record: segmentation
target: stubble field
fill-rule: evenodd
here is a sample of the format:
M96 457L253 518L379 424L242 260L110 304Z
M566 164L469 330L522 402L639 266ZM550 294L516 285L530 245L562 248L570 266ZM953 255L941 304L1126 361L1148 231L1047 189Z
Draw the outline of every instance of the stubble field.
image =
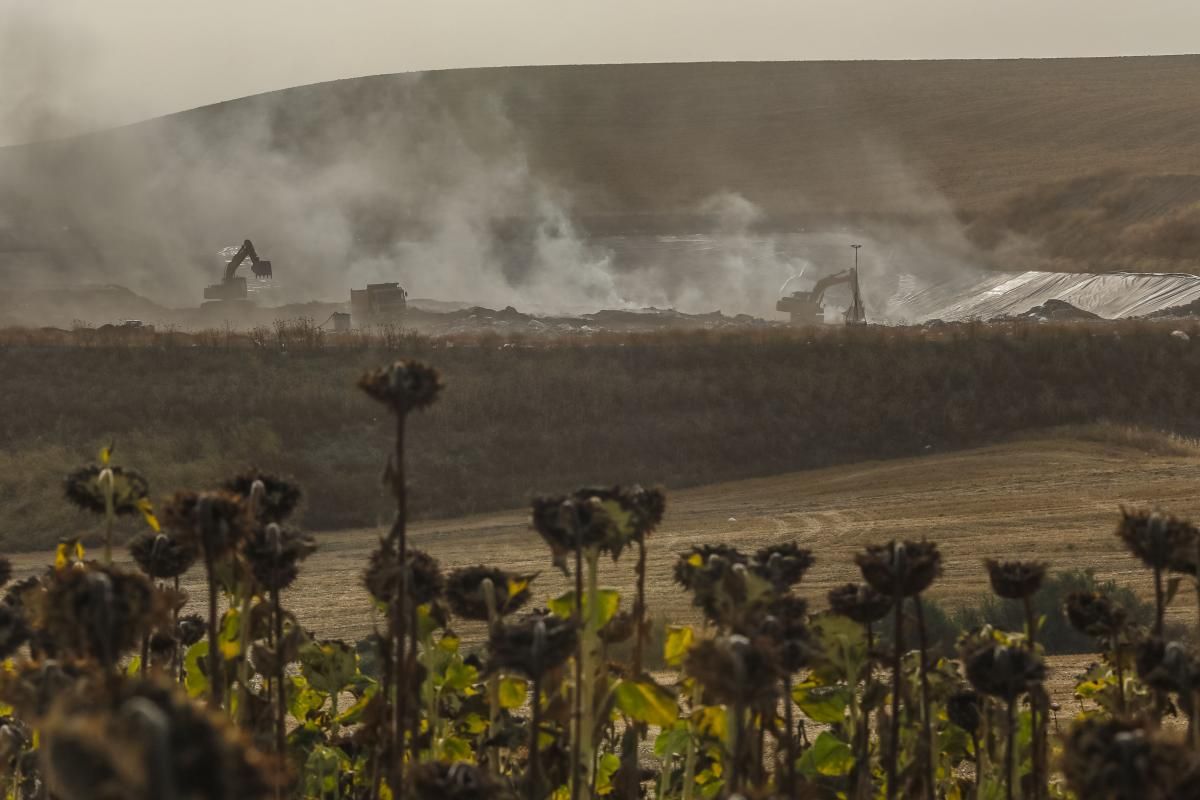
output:
M818 560L800 588L816 607L823 607L825 593L831 586L859 577L851 558L862 546L895 538L926 538L938 542L944 554L944 573L929 595L950 608L974 599L988 590L983 558L1045 559L1053 569L1086 568L1130 586L1143 595L1151 594L1147 574L1121 547L1113 533L1120 504L1160 506L1186 516L1200 512L1195 486L1200 479L1200 451L1185 443L1113 428L1086 428L1028 440L947 454L856 464L682 490L670 494L665 522L650 540L647 576L648 606L662 621L693 621L687 595L672 582L672 570L677 553L696 543L726 542L747 550L782 541L795 541L817 553ZM378 621L359 577L382 529L358 529L320 535L320 550L308 560L287 602L317 635L354 641L369 633ZM444 569L481 563L540 574L534 583L536 603L565 592L568 583L550 563L547 550L530 528L524 509L416 524L410 540L436 557ZM1092 656L1051 657L1051 693L1067 708L1075 678ZM47 555L27 554L14 559L19 573L31 573L45 563ZM615 589L630 590L632 569L606 570ZM1191 619L1193 596L1185 589L1176 600L1172 613ZM201 572L193 571L183 582L194 598L202 596ZM460 630L467 642L478 642L482 630Z

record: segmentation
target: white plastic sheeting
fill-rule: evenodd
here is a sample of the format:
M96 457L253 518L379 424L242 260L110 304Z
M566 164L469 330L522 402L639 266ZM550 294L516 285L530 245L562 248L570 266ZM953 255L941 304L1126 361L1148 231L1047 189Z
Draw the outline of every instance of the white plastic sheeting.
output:
M1086 274L1029 271L1019 273L1007 272L977 273L920 287L910 280L901 280L899 291L888 302L883 312L889 322L918 323L936 319L947 321L982 320L1021 314L1052 299L1061 300L1108 319L1142 316L1200 299L1200 276L1175 274L1146 274L1128 273Z

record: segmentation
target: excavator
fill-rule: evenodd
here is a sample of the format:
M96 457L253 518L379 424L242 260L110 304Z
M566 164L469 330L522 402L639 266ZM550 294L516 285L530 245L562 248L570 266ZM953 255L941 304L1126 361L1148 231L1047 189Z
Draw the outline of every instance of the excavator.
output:
M846 325L862 325L866 323L865 312L860 292L857 269L851 268L841 272L828 275L818 280L811 290L795 292L778 300L776 307L778 311L790 314L790 322L794 325L823 324L825 316L822 301L824 293L831 287L842 284L848 284L851 292L851 303L844 313L844 320Z
M235 275L237 270L248 257L251 262L251 270L256 277L269 279L273 277L272 265L269 260L260 259L251 241L247 238L231 259L227 262L221 283L208 286L204 290L205 300L224 301L246 300L248 296L246 279Z

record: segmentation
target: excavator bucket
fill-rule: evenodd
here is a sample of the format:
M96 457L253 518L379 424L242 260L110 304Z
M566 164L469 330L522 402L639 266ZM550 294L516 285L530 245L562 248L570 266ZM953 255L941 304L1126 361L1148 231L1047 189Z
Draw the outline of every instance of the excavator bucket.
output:
M256 263L252 264L251 268L254 275L259 278L271 278L273 277L271 260L260 260Z

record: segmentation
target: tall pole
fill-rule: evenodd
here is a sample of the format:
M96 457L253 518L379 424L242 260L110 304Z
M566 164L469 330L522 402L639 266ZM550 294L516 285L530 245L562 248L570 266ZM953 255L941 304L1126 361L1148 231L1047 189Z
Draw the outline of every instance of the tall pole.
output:
M859 292L858 273L858 267L859 263L858 258L862 245L858 243L850 244L854 251L854 277L852 289L853 295L853 302L852 311L855 323L863 320L864 316Z

